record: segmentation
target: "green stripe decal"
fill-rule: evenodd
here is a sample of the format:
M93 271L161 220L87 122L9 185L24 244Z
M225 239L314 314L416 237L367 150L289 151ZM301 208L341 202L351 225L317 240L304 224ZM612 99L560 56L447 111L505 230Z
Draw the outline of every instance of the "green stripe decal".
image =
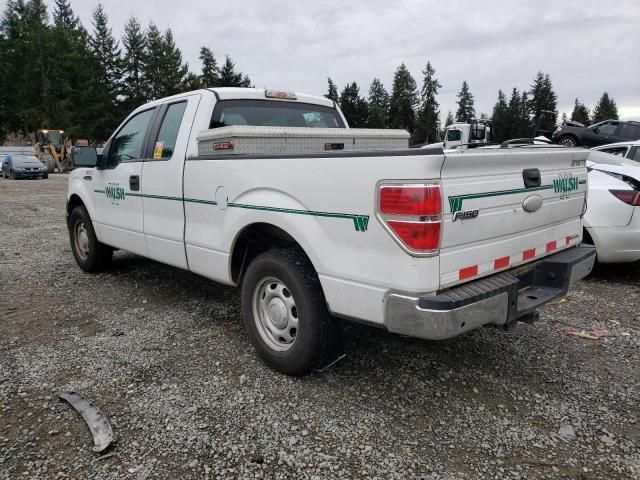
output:
M369 215L362 215L342 213L337 213L295 209L282 208L229 202L227 207L234 208L292 214L329 218L348 219L353 221L354 227L357 232L363 232L367 231L369 219ZM187 198L168 196L144 194L133 192L126 192L122 198L123 199L127 196L155 199L179 201L183 201L189 203L212 205L217 205L217 201L192 198ZM97 189L93 192L105 194L110 197L109 192Z

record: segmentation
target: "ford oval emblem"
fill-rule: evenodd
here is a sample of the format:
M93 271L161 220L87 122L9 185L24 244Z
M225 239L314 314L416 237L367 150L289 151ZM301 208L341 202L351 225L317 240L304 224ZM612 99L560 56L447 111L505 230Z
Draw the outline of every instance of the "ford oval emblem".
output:
M532 213L537 211L542 207L543 201L542 197L538 195L533 195L528 197L524 200L522 204L523 208L526 212Z

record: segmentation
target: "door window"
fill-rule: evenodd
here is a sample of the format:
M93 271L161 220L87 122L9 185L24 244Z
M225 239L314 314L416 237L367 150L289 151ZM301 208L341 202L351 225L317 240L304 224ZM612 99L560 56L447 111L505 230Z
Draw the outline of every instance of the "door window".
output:
M158 134L154 144L153 159L168 159L172 157L174 150L179 130L187 104L187 101L170 104L167 109Z
M112 140L108 160L108 168L114 168L121 162L141 159L141 154L145 135L152 117L154 113L155 109L150 109L139 113L128 120Z
M603 135L613 135L618 127L618 123L616 122L608 122L602 124L597 127L598 129L598 134Z
M631 157L633 161L640 162L640 147L636 147L632 157Z

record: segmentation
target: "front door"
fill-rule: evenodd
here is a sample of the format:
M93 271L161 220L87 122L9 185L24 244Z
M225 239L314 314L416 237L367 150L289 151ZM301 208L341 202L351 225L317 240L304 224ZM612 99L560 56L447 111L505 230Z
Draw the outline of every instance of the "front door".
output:
M109 142L102 153L107 157L106 168L96 171L94 176L95 212L94 224L100 239L103 243L141 255L148 256L143 229L143 206L140 191L143 155L151 123L157 108L152 108L135 114L125 121L116 134Z
M147 154L143 169L144 182L142 186L145 238L149 253L149 257L180 268L187 268L187 263L184 245L184 213L182 176L186 152L193 121L201 95L194 93L165 103L159 108L158 117L154 122L154 127L150 135Z

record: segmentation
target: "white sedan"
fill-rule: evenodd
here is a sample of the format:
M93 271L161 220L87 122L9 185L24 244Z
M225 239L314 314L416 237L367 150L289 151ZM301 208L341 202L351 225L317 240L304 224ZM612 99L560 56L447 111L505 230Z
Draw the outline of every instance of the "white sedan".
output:
M584 242L595 244L598 262L611 263L632 262L640 260L640 207L640 164L622 157L592 150L587 163L589 188L588 195L588 207L584 217L585 235Z

